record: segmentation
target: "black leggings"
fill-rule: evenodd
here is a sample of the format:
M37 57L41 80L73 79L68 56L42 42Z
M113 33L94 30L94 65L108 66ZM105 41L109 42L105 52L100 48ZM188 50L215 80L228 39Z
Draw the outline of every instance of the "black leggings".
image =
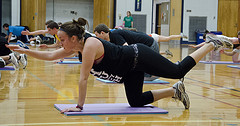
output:
M127 97L130 106L135 107L139 107L153 102L154 100L152 93L149 91L143 93L142 90L144 78L144 72L148 73L149 74L161 77L175 79L180 79L184 77L196 64L195 60L192 57L188 56L184 59L178 64L173 63L158 53L157 53L153 51L148 47L142 44L137 44L138 52L137 63L135 68L128 73L125 77L124 84Z

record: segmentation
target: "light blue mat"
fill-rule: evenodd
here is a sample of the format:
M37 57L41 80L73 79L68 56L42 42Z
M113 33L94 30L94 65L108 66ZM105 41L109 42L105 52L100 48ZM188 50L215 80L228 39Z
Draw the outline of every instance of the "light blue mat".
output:
M169 82L158 79L156 79L152 81L144 81L144 84L169 84ZM106 83L112 84L117 82L115 82L111 81L98 78L96 78L96 80Z
M240 69L240 66L228 65L227 67L233 68Z
M79 59L79 57L66 57L63 59Z
M82 64L82 62L78 61L64 61L60 62L56 62L59 64Z
M210 64L240 64L240 63L234 63L231 61L199 61L199 63Z

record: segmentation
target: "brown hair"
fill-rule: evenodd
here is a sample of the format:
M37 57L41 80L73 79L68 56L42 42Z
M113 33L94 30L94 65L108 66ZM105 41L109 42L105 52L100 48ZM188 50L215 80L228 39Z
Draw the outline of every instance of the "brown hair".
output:
M129 11L126 12L129 13L129 16L132 16L131 12Z
M56 22L52 22L48 24L47 27L47 28L54 29L54 28L59 29L59 27L57 23Z
M82 18L78 18L78 20L77 21L73 19L73 21L67 22L61 25L60 30L66 32L66 33L69 37L76 36L77 36L79 40L82 39L85 34L85 30L84 26L87 24L88 26L88 23L86 19Z
M108 27L109 26L107 26L104 24L100 24L96 26L94 30L94 32L96 32L100 34L101 32L102 31L106 33L109 33L110 31Z
M47 25L51 23L54 22L53 20L49 20L44 24Z

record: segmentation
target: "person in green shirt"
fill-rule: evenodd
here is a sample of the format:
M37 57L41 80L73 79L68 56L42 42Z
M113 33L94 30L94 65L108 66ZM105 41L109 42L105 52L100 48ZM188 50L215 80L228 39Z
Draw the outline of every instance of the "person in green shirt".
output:
M127 11L127 15L128 16L124 17L123 23L124 27L131 28L133 28L133 18L130 11Z

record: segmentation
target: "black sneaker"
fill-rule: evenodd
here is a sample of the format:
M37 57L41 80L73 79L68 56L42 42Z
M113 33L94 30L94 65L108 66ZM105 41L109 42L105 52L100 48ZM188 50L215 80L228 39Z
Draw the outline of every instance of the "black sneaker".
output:
M190 105L189 97L188 96L186 92L185 93L185 88L183 82L181 81L179 81L173 85L173 88L176 89L175 93L173 97L174 99L178 99L179 100L184 104L185 108L185 109L189 109Z

